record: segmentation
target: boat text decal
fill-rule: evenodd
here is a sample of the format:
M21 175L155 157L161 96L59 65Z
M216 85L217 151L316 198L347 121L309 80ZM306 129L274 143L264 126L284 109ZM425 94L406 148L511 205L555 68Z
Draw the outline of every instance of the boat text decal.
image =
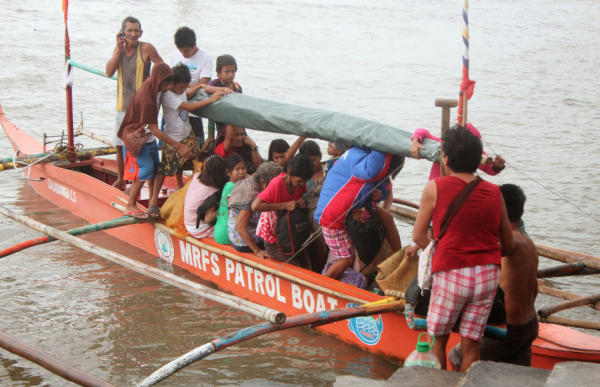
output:
M186 242L180 240L180 246L181 261L185 264L192 266L206 272L209 276L222 277L227 281L254 292L267 296L285 304L291 301L292 306L306 313L310 313L334 309L338 307L338 299L319 293L318 291L302 287L294 283L286 282L280 283L280 278L222 256L216 254Z
M55 182L50 179L47 179L49 189L54 192L72 201L72 202L76 202L76 192L60 184Z
M381 337L383 330L383 321L380 314L376 319L371 316L353 318L347 320L349 328L357 337L362 343L369 345L374 345L378 343ZM346 307L360 306L358 304L352 303L348 303Z
M155 246L158 253L161 258L169 263L173 262L175 254L173 243L170 235L166 232L155 227L154 238Z

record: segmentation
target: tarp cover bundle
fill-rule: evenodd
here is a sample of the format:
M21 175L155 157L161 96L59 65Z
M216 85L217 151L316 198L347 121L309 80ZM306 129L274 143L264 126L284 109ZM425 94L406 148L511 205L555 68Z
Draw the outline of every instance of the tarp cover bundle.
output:
M349 142L356 145L363 145L379 151L411 157L411 140L412 132L405 131L395 127L370 120L346 114L272 101L241 94L233 93L222 98L218 101L193 112L194 114L217 121L256 130L315 138L333 142ZM431 161L439 162L439 153L440 143L426 138L422 144L426 149L420 151L420 156ZM191 100L192 102L205 100L210 97L201 89Z

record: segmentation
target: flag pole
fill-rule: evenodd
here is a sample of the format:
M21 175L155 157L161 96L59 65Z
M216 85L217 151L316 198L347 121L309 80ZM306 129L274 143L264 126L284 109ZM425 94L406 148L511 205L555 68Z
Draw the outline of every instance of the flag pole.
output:
M471 81L469 78L469 39L468 6L468 0L465 0L463 8L463 28L462 32L463 46L463 55L462 59L463 63L462 74L462 81L460 87L459 100L458 115L457 120L459 125L466 127L467 123L467 110L468 101L471 97L474 91L475 81Z
M67 23L68 13L68 8L69 4L68 0L63 0L62 7L64 15L65 29L65 64L66 68L65 77L66 102L67 118L67 127L68 137L67 150L69 162L73 164L76 160L74 141L73 105L72 87L68 82L69 76L72 70L69 63L70 57L70 42Z

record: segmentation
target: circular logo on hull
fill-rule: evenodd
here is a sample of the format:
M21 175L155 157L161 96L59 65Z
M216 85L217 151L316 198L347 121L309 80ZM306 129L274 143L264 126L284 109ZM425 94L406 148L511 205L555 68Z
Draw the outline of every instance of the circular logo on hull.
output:
M154 236L155 246L158 253L161 258L169 263L173 262L175 256L173 243L170 235L166 232L157 228L155 228Z
M378 318L374 318L371 316L351 318L347 320L350 331L354 333L360 341L367 345L371 346L377 344L381 337L383 330L383 322L382 317L380 314ZM350 302L346 307L353 307L358 305Z

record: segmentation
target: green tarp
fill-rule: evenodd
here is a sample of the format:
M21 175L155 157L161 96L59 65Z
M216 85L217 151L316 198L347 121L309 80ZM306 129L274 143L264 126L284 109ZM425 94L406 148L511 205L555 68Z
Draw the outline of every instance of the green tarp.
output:
M357 145L363 145L376 150L411 157L411 139L412 133L395 127L370 120L346 114L272 101L241 94L230 94L213 103L192 113L217 121L260 131L309 137L334 142L347 142ZM427 148L420 151L421 157L433 161L439 161L439 143L431 140L425 140L422 145ZM209 97L202 89L190 101L201 101Z

